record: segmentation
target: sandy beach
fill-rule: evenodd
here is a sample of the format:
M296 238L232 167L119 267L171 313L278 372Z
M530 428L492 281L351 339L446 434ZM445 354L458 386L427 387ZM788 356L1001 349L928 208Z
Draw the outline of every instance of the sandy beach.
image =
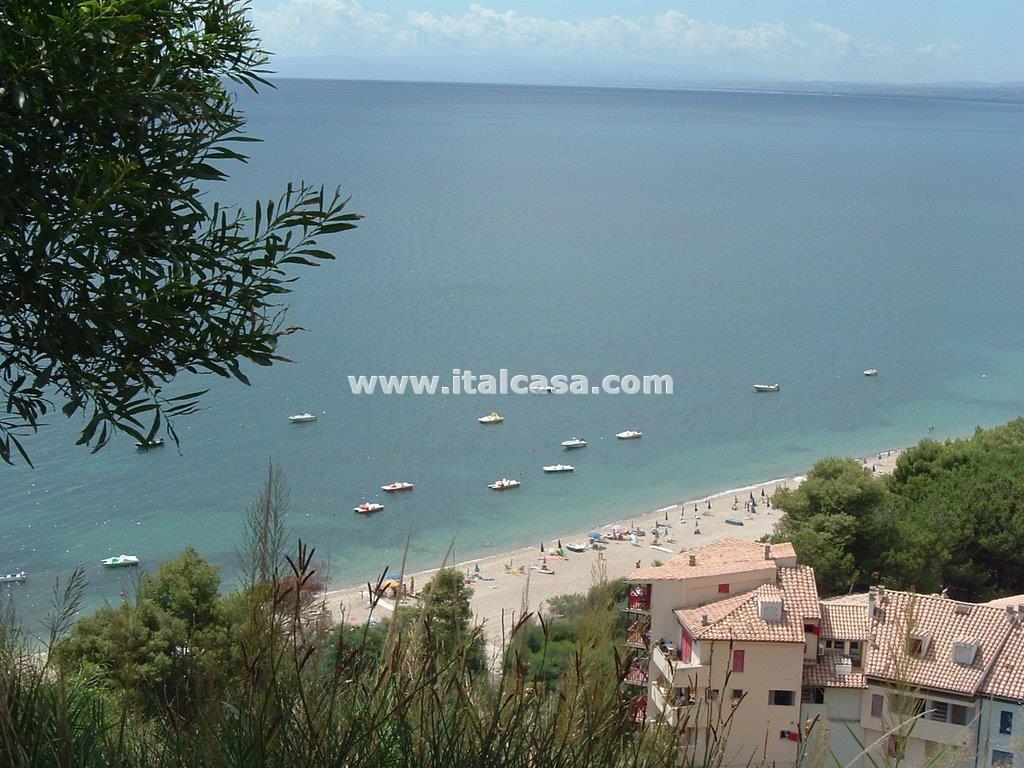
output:
M565 559L553 555L560 541L562 545L587 541L588 530L570 532L545 543L543 554L538 546L495 554L454 565L474 580L473 608L477 622L483 626L491 649L502 648L503 637L525 611L544 611L546 600L559 595L586 592L599 578L624 578L639 565L646 567L696 545L725 537L754 540L771 532L780 514L768 506L767 499L778 489L796 487L804 478L800 475L761 482L595 526L592 530L607 532L616 526L648 532L635 541L607 541L604 550L588 549L583 553L566 552ZM326 592L326 605L335 617L359 625L370 616L367 585L356 587ZM890 450L860 460L878 474L891 473L900 451ZM437 568L406 575L406 583L416 591L429 581ZM385 618L395 609L393 600L380 600L375 611L376 618ZM669 525L657 540L652 534L656 522ZM751 514L744 505L752 496L757 503L756 512ZM728 518L743 522L741 526L726 522ZM539 571L546 557L548 572Z

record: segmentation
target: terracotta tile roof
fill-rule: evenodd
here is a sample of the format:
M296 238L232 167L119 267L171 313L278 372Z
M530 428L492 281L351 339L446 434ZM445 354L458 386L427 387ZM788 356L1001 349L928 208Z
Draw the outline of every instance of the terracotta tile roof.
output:
M781 567L778 572L781 589L792 606L793 610L805 619L812 619L816 621L821 618L821 610L813 568L807 566Z
M820 605L821 611L821 637L825 639L856 640L862 640L868 638L868 625L866 604L838 603L822 601Z
M836 671L836 664L845 659L845 655L840 651L829 650L824 652L819 658L817 664L803 667L803 684L809 686L840 688L866 688L865 676L859 667L853 667L853 674L839 675Z
M885 590L878 598L875 614L869 625L869 643L864 669L866 676L973 696L979 690L989 668L1004 644L1014 624L1005 610L991 606L968 604L942 597ZM978 644L971 664L956 663L953 658L954 644L959 640ZM910 655L907 646L912 637L928 637L928 644L920 658Z
M855 605L866 606L868 602L868 593L851 593L853 594L842 595L821 600L821 604L844 605Z
M1003 648L982 687L982 692L985 695L1024 703L1024 626L1018 621L1014 626Z
M692 608L676 610L675 615L697 639L800 643L805 643L804 618L809 605L818 603L812 569L804 565L791 568L779 568L779 583L764 584L750 591ZM762 600L782 600L781 621L768 621L759 616L758 602Z
M792 556L792 545L787 543L771 545L769 558L765 558L765 545L733 538L725 538L685 551L671 557L661 566L640 568L630 574L628 580L642 582L676 580L721 575L730 575L777 568L774 557ZM695 565L690 564L691 555L695 560Z

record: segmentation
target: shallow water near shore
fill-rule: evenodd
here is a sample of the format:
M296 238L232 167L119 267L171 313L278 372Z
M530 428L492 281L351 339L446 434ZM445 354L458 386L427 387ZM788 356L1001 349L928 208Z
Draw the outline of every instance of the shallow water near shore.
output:
M338 261L299 274L288 320L309 330L287 338L280 351L298 362L250 372L254 386L207 379L206 410L177 424L183 443L142 454L124 437L94 456L74 445L74 426L56 422L26 442L37 468L3 468L6 534L0 541L0 571L26 569L31 580L14 591L23 616L35 622L46 605L53 579L85 563L90 607L130 587L130 575L99 570L99 558L128 551L153 567L191 544L232 573L244 506L257 495L270 456L284 468L293 486L291 529L330 561L333 584L358 583L397 561L411 529L410 569L436 566L454 536L459 561L747 483L798 473L825 454L865 455L932 436L960 435L1016 417L1024 401L1024 345L1020 333L1024 231L1024 109L1015 106L838 96L284 81L258 98L242 96L252 132L266 140L217 192L220 199L248 204L300 179L341 183L365 219L358 230L331 239ZM669 373L676 383L672 396L354 396L346 384L347 374L438 374L445 380L453 368L547 374ZM367 519L350 511L360 500L382 500L387 510ZM522 480L519 490L493 494L485 485L504 475ZM389 497L377 487L398 479L416 483L413 492ZM546 476L540 466L563 461L576 465L572 475ZM316 424L291 425L286 416L307 409L320 414ZM574 435L588 439L588 448L564 454L558 443ZM752 383L779 381L782 392L756 396ZM484 428L475 419L495 409L505 423ZM614 432L642 429L642 441L615 441Z

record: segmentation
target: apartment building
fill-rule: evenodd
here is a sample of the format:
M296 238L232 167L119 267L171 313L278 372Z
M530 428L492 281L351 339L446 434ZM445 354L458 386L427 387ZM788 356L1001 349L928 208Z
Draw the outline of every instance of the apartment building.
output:
M633 618L626 641L632 655L627 681L643 687L637 701L638 714L682 728L684 741L708 746L709 724L728 723L721 748L725 767L762 763L791 764L802 754L809 763L862 767L886 764L919 765L942 751L944 763L979 768L1024 768L1024 598L1002 605L979 605L952 600L942 595L920 595L877 587L866 594L819 600L812 569L798 564L791 545L722 540L678 554L661 567L639 569L630 575L631 591L628 610Z

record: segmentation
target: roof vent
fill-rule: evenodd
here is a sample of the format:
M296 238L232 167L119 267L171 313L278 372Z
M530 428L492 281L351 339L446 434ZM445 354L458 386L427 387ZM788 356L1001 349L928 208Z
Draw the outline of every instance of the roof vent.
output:
M972 611L972 607L970 604L958 602L954 607L954 613L958 615L970 615Z
M757 600L758 617L767 622L778 622L782 620L782 611L783 607L782 600L777 597L770 598L766 597L762 597Z
M978 644L971 640L956 640L953 645L953 661L958 664L968 666L973 665L978 649Z
M692 566L696 566L697 562L696 561L696 555L694 554L690 554L689 557L689 565Z
M835 663L835 671L837 676L845 676L853 674L853 667L851 659L846 657L844 657Z

